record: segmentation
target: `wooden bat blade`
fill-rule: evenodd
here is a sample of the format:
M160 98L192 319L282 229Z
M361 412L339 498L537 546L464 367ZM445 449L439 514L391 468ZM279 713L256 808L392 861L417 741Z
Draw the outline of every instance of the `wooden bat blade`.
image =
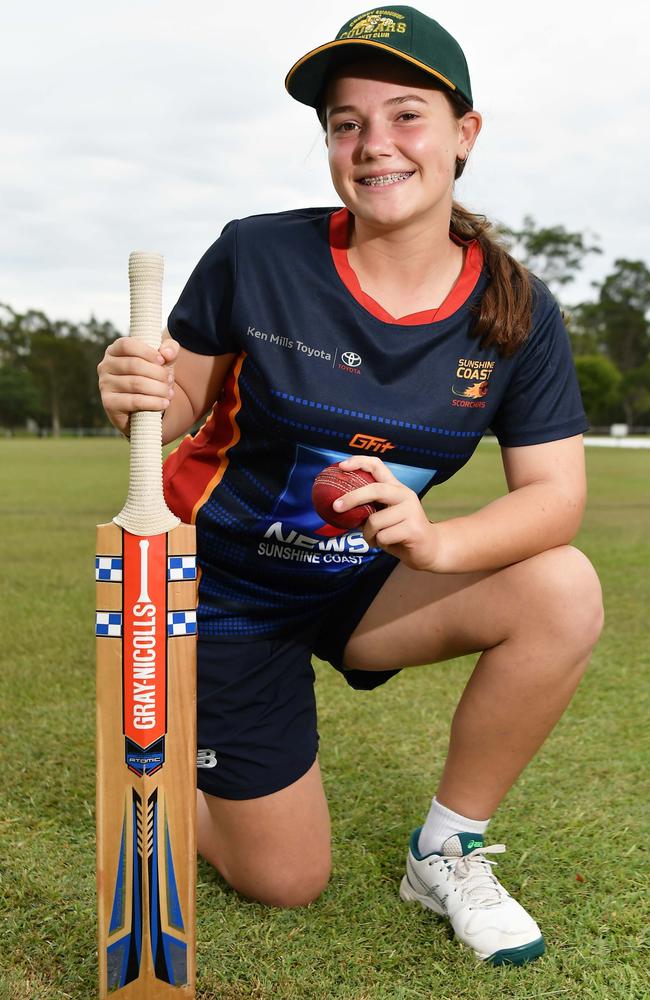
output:
M96 569L97 701L97 878L99 941L100 996L139 1000L194 998L196 827L196 719L195 715L196 571L194 526L181 525L163 534L138 537L112 523L97 527Z

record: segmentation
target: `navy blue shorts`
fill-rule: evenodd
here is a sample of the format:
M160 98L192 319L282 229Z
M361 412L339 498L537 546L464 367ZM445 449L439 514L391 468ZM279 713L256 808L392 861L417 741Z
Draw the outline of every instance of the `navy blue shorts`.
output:
M344 675L351 688L368 690L383 683L399 671L373 671L345 670L342 662L343 652L348 639L397 563L392 557L385 557L368 570L342 600L330 606L319 621L296 636L247 641L198 640L198 658L197 783L204 792L228 799L247 799L267 795L291 784L307 772L316 758L318 747L317 719L312 655L329 662Z

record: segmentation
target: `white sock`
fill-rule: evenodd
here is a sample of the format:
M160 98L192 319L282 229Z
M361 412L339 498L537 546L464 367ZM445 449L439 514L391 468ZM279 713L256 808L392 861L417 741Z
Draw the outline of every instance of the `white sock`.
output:
M490 820L476 820L465 817L440 804L434 796L429 812L419 834L418 849L423 856L440 852L443 844L449 837L462 832L477 834L484 834L487 829Z

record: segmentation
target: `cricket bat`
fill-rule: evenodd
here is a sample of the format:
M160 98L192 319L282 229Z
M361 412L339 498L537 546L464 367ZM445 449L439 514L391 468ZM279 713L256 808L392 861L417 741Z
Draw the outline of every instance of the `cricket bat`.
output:
M140 412L132 415L128 496L123 510L109 523L97 527L96 570L97 768L97 863L99 995L121 1000L182 1000L195 997L196 767L196 568L195 527L181 524L165 504L162 485L161 412ZM131 307L130 334L158 349L161 340L163 259L159 254L131 253L129 260Z

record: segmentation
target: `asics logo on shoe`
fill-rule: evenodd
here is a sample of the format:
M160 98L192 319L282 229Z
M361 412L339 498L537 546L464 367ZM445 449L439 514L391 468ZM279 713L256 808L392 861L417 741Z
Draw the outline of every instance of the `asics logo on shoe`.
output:
M213 768L217 766L217 759L215 751L211 749L199 749L197 751L196 764L197 768Z
M470 840L466 845L468 850L470 850L483 847L483 840Z
M424 880L410 862L410 857L407 861L407 878L414 891L434 899L440 906L444 907L444 903L448 896L448 892L443 895L437 891L438 887L428 885L425 879Z
M440 906L444 907L447 899L448 899L449 893L447 893L443 896L439 893L432 887L426 887L426 892L425 894L434 899L440 904Z

